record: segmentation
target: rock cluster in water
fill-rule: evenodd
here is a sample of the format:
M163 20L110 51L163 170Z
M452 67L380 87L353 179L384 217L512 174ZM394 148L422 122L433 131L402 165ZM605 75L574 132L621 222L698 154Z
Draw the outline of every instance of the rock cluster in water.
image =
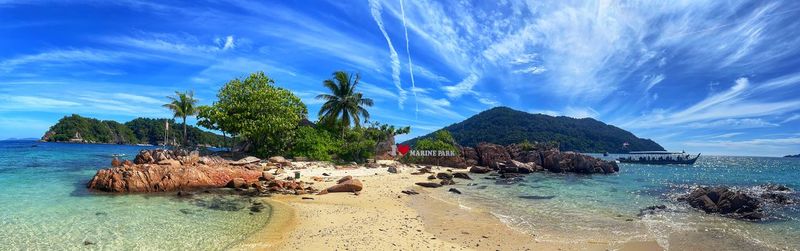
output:
M766 206L773 205L782 205L795 203L790 197L791 191L788 187L781 185L763 185L755 188L747 189L736 189L722 186L714 187L699 187L692 190L689 194L679 197L678 200L687 202L691 207L699 209L707 213L714 213L733 218L748 220L760 220L766 218L767 214L764 210Z
M615 162L607 161L574 152L562 152L556 149L531 149L525 150L521 146L514 144L506 146L487 143L481 143L476 148L466 147L462 148L462 157L465 163L471 164L470 172L477 173L486 173L492 171L497 171L500 173L519 173L524 174L546 170L559 173L566 172L590 174L595 173L602 173L606 174L618 172L619 168Z
M308 192L316 192L313 188L307 187L301 182L276 180L272 173L265 171L271 169L292 164L281 157L271 158L269 162L262 165L260 159L253 157L248 157L235 161L226 160L218 156L202 156L195 151L157 149L159 150L143 150L138 153L132 162L128 160L122 162L116 159L112 161L112 168L100 169L88 184L88 188L101 191L124 193L151 192L186 191L227 187L242 190L254 188L259 193L277 192L281 193L304 194Z

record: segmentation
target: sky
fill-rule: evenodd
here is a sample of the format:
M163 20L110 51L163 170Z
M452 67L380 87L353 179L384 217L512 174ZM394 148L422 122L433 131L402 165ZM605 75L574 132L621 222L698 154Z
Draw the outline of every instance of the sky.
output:
M431 132L495 106L506 106L522 111L579 118L590 117L652 139L669 150L752 156L777 156L800 153L800 1L514 1L349 0L343 1L92 1L0 0L0 138L39 137L62 116L73 114L124 122L137 117L171 117L170 112L161 106L174 91L193 90L201 105L214 103L217 91L226 81L262 70L280 86L294 92L308 106L310 119L315 120L321 102L314 97L325 92L321 82L337 70L361 73L360 90L376 102L369 110L373 121L412 127L412 134L397 137L399 141Z

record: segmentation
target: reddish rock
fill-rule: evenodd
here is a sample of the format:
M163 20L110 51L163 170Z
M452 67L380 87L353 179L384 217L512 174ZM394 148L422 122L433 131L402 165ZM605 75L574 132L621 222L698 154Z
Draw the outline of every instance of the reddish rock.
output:
M235 178L233 179L227 183L226 187L233 188L242 188L247 187L247 185L244 179L240 178Z
M330 187L324 190L326 193L339 192L357 192L362 190L363 189L363 185L360 180L356 179L352 179L352 176L351 178L344 181L340 182L336 185Z
M491 171L492 170L487 167L479 166L474 166L470 168L469 172L474 173L487 173Z
M353 177L349 175L344 177L343 177L338 180L337 183L338 184L340 184L348 180L352 180L353 178Z
M111 166L113 167L117 167L122 166L122 163L118 158L114 157L111 162Z
M125 166L133 166L134 164L133 162L129 160L125 160L122 164Z
M414 184L424 187L431 188L437 188L442 186L442 184L434 182L418 182Z

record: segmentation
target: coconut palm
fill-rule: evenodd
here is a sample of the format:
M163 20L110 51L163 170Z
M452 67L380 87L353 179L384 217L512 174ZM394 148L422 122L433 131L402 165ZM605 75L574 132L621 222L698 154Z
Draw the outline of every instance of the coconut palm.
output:
M164 104L163 106L171 110L174 114L173 118L181 117L183 126L183 144L185 147L188 143L187 132L186 117L193 116L197 115L198 111L197 107L195 105L197 101L193 96L193 91L188 91L183 93L176 91L176 96L168 96L167 98L171 100L170 103Z
M331 79L323 81L323 85L330 90L331 94L320 94L315 98L326 101L321 107L318 115L322 120L333 121L339 119L342 124L342 138L346 127L350 127L351 121L356 127L360 126L362 119L369 120L369 113L365 108L373 105L373 100L369 98L364 98L362 93L355 90L360 80L360 76L357 72L355 76L343 71L335 71Z

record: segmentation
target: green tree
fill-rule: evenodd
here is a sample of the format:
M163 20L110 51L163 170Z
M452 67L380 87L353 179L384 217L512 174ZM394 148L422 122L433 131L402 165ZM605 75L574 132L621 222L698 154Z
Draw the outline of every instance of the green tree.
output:
M190 116L194 116L198 113L195 105L197 101L193 96L193 92L189 91L181 93L176 91L176 96L168 96L167 98L171 100L170 103L164 104L163 106L171 110L174 118L181 117L183 126L183 138L184 146L188 145L186 118Z
M288 90L275 86L274 81L262 72L251 73L246 79L235 79L228 82L220 89L217 95L218 101L213 104L212 108L202 108L207 109L200 119L211 119L208 123L215 124L216 129L240 136L254 145L253 153L258 156L267 157L273 154L282 154L288 149L297 127L301 120L307 118L307 109L300 99Z
M351 125L351 121L356 127L360 127L361 119L369 120L369 113L365 108L373 105L373 100L369 98L364 98L362 93L355 91L360 81L360 76L357 72L354 77L349 73L341 71L335 71L331 79L323 81L323 85L330 90L331 94L320 94L315 98L326 101L320 108L319 115L322 121L333 121L340 120L342 124L342 138L345 138L345 129Z
M332 155L338 151L341 145L341 141L337 138L332 137L328 131L319 129L309 126L302 126L298 128L293 146L291 152L293 157L305 157L314 160L328 161L332 159Z

